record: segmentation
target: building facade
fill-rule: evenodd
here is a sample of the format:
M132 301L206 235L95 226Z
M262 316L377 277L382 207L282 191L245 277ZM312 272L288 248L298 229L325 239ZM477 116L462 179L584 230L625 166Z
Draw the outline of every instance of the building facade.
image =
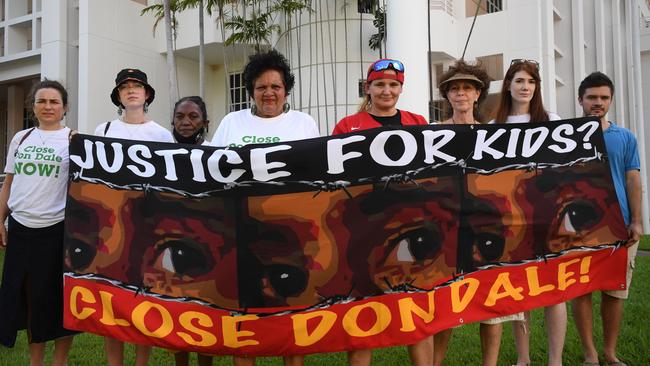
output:
M380 31L373 23L375 1L314 0L309 3L312 10L289 14L279 13L272 17L280 29L263 47L275 47L288 57L296 76L296 86L290 97L292 108L311 114L317 120L322 135L328 134L339 119L357 110L366 69L371 62L383 56L402 59L406 66L405 88L398 107L429 116L430 120L441 119L446 107L437 91L437 77L463 53L466 60L481 60L494 80L484 107L488 113L495 105L505 72L514 57L540 61L543 96L546 108L567 119L582 114L576 96L578 83L591 71L600 70L611 76L618 88L609 118L632 130L638 138L642 157L646 232L650 232L648 211L646 147L650 142L650 134L644 126L644 118L650 120L650 0L483 0L477 9L476 0L379 0L379 5L386 11L384 41L377 50L369 48L369 39ZM157 2L150 0L0 0L0 151L3 163L8 142L15 132L29 125L25 99L32 83L42 78L61 80L70 92L70 109L65 122L83 133L91 133L99 123L115 118L116 111L109 99L117 71L128 66L146 71L156 92L156 99L150 108L150 116L163 125L171 128L164 22L154 29L154 16L140 14L144 6ZM253 44L224 45L230 31L222 33L218 14L206 15L205 32L206 56L206 97L212 132L227 111L248 107L248 100L241 79L241 72L249 54L254 52ZM198 95L198 9L177 13L176 58L179 96ZM244 14L251 10L229 5L226 12ZM466 41L477 13L471 37Z

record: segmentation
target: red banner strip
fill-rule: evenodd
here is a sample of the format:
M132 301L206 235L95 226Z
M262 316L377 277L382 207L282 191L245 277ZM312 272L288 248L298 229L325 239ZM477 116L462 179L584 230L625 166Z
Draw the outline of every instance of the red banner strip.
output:
M65 306L65 326L70 329L95 333L129 342L210 354L248 355L262 356L317 353L410 344L450 327L567 301L578 296L598 290L623 289L625 284L627 250L623 248L615 250L609 249L574 251L553 259L481 270L456 279L430 292L388 294L355 301L344 302L321 308L273 315L249 313L242 315L206 306L196 301L165 299L154 294L137 293L102 280L82 278L66 275L64 280Z

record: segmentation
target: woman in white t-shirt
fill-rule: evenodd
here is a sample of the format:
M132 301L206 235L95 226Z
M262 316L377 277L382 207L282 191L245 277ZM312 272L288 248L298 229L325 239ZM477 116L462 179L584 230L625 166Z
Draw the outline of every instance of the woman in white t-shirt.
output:
M542 99L541 86L541 80L539 72L539 63L533 60L519 59L514 59L505 75L502 86L501 95L495 119L489 123L513 123L542 122L561 119L558 115L545 110ZM562 353L566 334L567 320L567 312L565 303L545 307L545 314L548 344L548 365L562 365ZM525 312L525 321L513 321L513 329L518 357L517 365L530 365L529 349L530 335L529 330L530 312Z
M241 147L248 144L282 142L319 137L319 131L315 121L310 115L290 109L287 98L293 87L295 81L288 62L284 56L275 50L251 56L244 70L243 77L246 90L253 100L252 108L229 113L223 118L214 135L211 145L221 147ZM234 364L238 366L255 365L255 358L249 357L234 357ZM303 356L284 356L284 365L303 365Z
M163 142L175 142L171 132L154 121L147 116L148 108L155 98L155 90L147 82L147 75L139 69L123 69L117 75L115 81L116 85L110 95L113 104L118 107L118 119L100 124L95 131L94 135L132 140Z
M67 110L67 92L58 81L43 80L32 88L31 103L38 126L17 132L9 145L5 170L6 176L0 195L0 227L1 247L6 249L2 281L0 288L0 343L8 347L13 347L18 329L27 328L30 358L30 364L44 364L45 341L54 340L55 346L52 365L65 365L74 332L63 329L63 264L64 214L66 198L69 163L68 149L71 130L60 123ZM3 225L8 216L8 229Z
M226 147L239 147L254 143L271 143L305 139L319 137L319 131L315 121L310 115L302 112L291 110L287 98L293 88L295 81L286 58L274 49L268 52L252 55L243 72L244 84L249 95L254 100L251 108L229 113L222 120L215 133L211 142L211 146Z
M122 139L159 142L175 142L171 132L149 118L146 114L149 106L155 98L155 90L147 82L147 75L139 69L128 68L118 72L115 81L115 86L110 95L112 103L118 107L118 119L100 124L95 131L95 135ZM123 365L123 354L124 346L123 342L109 337L105 337L105 348L109 365ZM147 365L150 353L151 347L136 344L136 365Z

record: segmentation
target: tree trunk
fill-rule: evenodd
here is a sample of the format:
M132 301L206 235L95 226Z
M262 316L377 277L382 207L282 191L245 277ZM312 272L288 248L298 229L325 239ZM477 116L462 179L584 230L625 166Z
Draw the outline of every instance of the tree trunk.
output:
M199 96L204 99L205 95L205 58L204 35L204 0L199 0Z
M224 24L225 20L225 13L223 4L218 4L218 21L219 29L221 33L223 42L224 42L222 55L223 61L224 75L224 79L226 88L225 109L226 113L230 112L229 108L231 103L231 90L229 73L228 68L228 61L226 55L228 45L227 47L225 44L226 36L226 32Z
M171 18L170 7L170 0L163 0L163 7L165 23L166 41L167 57L167 61L169 81L169 96L170 100L169 109L169 113L170 120L173 113L173 106L178 99L178 95L176 75L176 69L174 53Z

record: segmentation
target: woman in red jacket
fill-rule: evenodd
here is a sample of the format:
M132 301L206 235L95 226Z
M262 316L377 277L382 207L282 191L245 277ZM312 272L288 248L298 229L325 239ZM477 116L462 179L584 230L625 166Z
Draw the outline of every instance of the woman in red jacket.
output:
M345 117L337 123L332 133L333 135L380 127L392 126L423 125L428 124L423 116L395 108L404 84L404 65L399 60L381 59L371 64L368 70L365 88L365 97L356 114ZM429 337L415 344L408 346L409 355L413 365L433 365L433 337ZM370 366L372 357L372 351L368 349L351 351L348 354L348 361L350 366Z
M338 122L333 131L333 135L378 127L414 125L424 125L428 123L423 116L406 111L397 109L396 105L402 92L404 80L404 66L399 60L381 59L372 63L368 70L365 88L365 97L356 114L345 117Z

